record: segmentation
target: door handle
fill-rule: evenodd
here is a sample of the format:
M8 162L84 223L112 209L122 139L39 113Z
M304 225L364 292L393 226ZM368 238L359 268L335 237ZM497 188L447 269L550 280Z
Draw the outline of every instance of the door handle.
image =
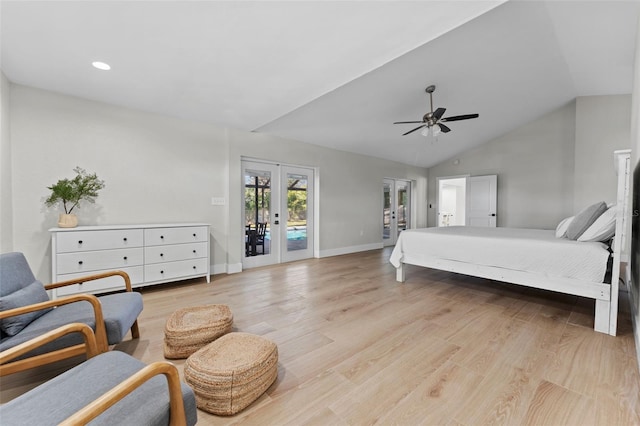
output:
M490 216L495 217L496 215L497 214L494 213L490 214Z
M274 223L274 225L279 225L279 220L275 220Z

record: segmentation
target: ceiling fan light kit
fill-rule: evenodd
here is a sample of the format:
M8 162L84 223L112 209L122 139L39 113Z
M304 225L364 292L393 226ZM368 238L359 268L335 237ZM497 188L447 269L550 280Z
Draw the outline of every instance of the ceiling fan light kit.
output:
M435 85L430 85L424 90L429 94L430 102L430 111L423 115L422 121L409 121L395 122L392 124L415 124L420 123L421 125L403 134L405 136L422 128L421 135L426 136L432 135L436 136L442 133L447 133L452 130L442 122L466 120L469 119L478 118L480 114L470 114L447 117L442 117L447 109L445 108L437 108L434 112L432 95L435 90Z

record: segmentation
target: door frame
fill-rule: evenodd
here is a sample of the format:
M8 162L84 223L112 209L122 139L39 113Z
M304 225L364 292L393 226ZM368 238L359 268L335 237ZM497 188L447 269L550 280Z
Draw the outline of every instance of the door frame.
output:
M391 205L395 208L397 204L397 183L399 182L406 183L409 193L408 199L409 201L409 208L407 211L409 215L409 218L406 229L415 228L415 216L416 216L414 199L415 185L413 180L409 179L393 178L385 177L383 180L383 191L382 210L383 214L382 233L382 243L384 247L388 246L392 246L396 244L398 236L397 215L397 210L394 214L395 216L390 224L390 237L387 239L384 238L384 187L387 182L391 182Z
M271 161L253 157L241 156L240 161L240 180L241 184L240 211L244 218L245 206L244 190L245 186L244 179L245 162L261 164L267 166L275 167L278 171L278 181L281 180L283 168L289 168L302 169L310 171L313 178L312 193L312 206L309 210L313 216L310 222L312 222L311 229L307 226L308 243L311 245L312 258L319 258L319 171L317 167L300 165ZM284 260L282 254L283 249L281 246L287 241L281 237L282 233L287 234L282 229L283 227L286 231L286 217L285 219L284 226L279 229L281 232L279 239L281 243L276 253L271 252L270 256L256 256L249 258L245 256L245 227L244 220L240 220L240 227L239 232L241 236L241 242L240 249L242 269L246 269L298 260L294 255ZM284 219L281 213L286 203L286 198L279 194L281 199L277 203L279 216L279 220ZM264 260L253 260L260 257L266 258ZM282 185L279 181L279 192L280 194ZM275 217L271 217L270 221L275 220ZM303 258L311 258L307 256Z

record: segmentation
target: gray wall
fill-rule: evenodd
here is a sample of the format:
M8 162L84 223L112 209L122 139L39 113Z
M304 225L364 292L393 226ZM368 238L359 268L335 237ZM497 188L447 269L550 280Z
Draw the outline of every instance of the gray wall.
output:
M416 181L418 208L424 212L426 195L426 170L391 162L248 132L235 131L206 124L135 111L19 85L11 85L11 154L13 167L10 173L3 172L12 182L13 198L9 205L12 214L13 250L24 251L39 280L48 281L50 276L50 246L48 229L56 226L59 209L45 207L43 202L49 192L46 188L61 178L73 176L73 168L79 166L98 174L106 183L95 204L84 204L78 212L80 225L140 223L160 223L194 221L211 223L214 273L239 270L243 249L240 159L242 155L319 168L320 178L320 231L319 252L321 256L381 247L382 222L382 185L384 176ZM223 196L229 201L223 206L211 206L210 198ZM416 224L426 226L425 214Z
M583 97L486 144L458 155L459 164L454 164L452 159L429 169L429 203L434 207L429 210L429 226L435 226L437 210L436 177L470 174L474 176L492 174L498 174L498 226L552 229L564 218L597 201L614 202L616 194L616 182L613 158L613 151L630 147L630 121L631 97L627 95Z
M626 94L616 96L602 96L578 97L576 103L576 126L575 167L574 178L576 182L574 196L574 210L577 211L596 201L598 197L611 201L616 201L610 197L614 188L613 197L617 183L612 157L613 150L630 148L631 104L631 97Z
M0 70L0 253L12 251L13 247L12 219L11 160L10 127L10 84L3 73Z
M488 143L458 155L459 164L454 164L454 158L429 169L429 203L433 206L429 210L429 226L436 226L437 204L436 177L442 177L469 174L473 176L498 174L498 200L497 225L503 227L551 228L571 212L573 205L573 167L575 132L575 104L571 103L557 110Z

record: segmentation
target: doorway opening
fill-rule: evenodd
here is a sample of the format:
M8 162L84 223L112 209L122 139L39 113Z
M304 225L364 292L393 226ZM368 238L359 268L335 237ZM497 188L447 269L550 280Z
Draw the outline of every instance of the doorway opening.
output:
M456 226L464 226L466 218L465 212L466 210L466 185L467 177L454 177L450 178L438 178L438 210L437 227Z
M244 241L243 267L248 268L267 265L313 257L314 243L314 169L256 161L242 160L243 178L243 193L244 207L243 211Z

